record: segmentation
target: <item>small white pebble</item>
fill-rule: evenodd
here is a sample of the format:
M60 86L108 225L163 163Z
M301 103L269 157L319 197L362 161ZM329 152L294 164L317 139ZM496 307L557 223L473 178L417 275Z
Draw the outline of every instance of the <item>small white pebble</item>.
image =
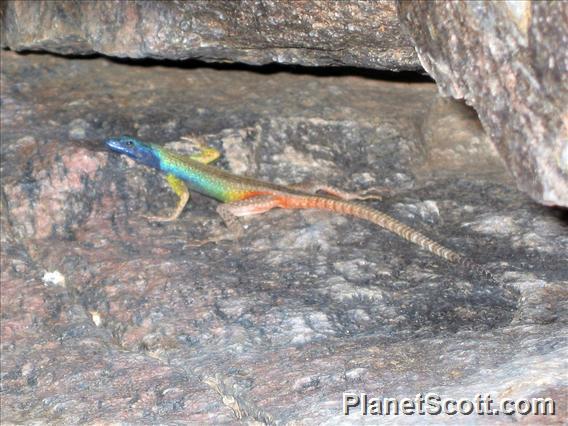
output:
M91 315L93 323L98 327L102 324L102 318L99 312L91 310L89 312Z

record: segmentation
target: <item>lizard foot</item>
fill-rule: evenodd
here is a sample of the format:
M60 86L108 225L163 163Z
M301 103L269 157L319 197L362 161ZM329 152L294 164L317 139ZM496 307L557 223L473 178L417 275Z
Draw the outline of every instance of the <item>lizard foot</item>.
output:
M367 190L352 194L353 198L350 199L357 200L373 200L371 199L381 200L385 196L391 195L393 191L391 189L384 187L374 187Z

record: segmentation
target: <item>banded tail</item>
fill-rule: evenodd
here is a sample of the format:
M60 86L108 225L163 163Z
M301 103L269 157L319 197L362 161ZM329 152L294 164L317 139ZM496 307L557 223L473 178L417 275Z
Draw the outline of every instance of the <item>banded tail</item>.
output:
M490 272L474 262L434 241L418 231L382 212L348 201L314 195L315 196L293 196L287 195L284 199L280 199L279 203L283 208L296 209L308 209L312 208L331 211L365 220L384 228L432 253L453 263L463 265L469 270L484 276L496 284L497 282Z

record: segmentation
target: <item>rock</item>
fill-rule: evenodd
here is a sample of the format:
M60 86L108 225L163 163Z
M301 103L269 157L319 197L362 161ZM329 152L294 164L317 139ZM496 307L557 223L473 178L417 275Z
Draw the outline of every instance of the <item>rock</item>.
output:
M408 30L415 43L422 65L436 81L441 92L445 95L464 100L476 110L482 123L517 182L518 187L536 200L546 205L568 206L568 50L568 3L532 1L522 2L401 2L397 4L401 21Z
M0 5L2 13L1 38L3 46L17 51L40 50L69 55L86 55L97 53L117 57L173 59L197 59L209 62L240 62L257 65L271 63L294 64L308 66L349 66L393 70L419 70L420 65L413 47L407 36L400 31L394 1L345 3L310 0L299 2L284 2L276 0L248 1L228 1L150 2L72 2L64 1L4 2Z
M319 76L297 73L129 65L103 59L77 59L1 52L2 118L0 222L2 226L0 253L2 423L109 423L148 424L249 422L324 424L376 422L376 416L342 415L343 391L367 392L370 397L409 397L430 391L444 397L473 399L477 393L490 393L493 399L548 397L556 399L557 416L514 416L515 420L566 422L566 376L567 240L562 212L531 204L517 191L468 107L438 98L434 83L406 84L352 76ZM226 231L215 211L217 203L196 193L177 223L149 224L141 215L169 213L176 200L157 173L101 149L104 137L130 133L150 142L165 143L189 134L224 151L219 167L281 183L315 178L352 191L387 185L396 191L390 198L369 204L394 216L491 269L503 285L495 287L377 227L326 212L277 210L245 220L246 232L241 241L202 242ZM405 418L406 424L455 423L456 416L413 416ZM168 144L177 150L192 149L186 142ZM402 416L383 416L380 421L399 423Z

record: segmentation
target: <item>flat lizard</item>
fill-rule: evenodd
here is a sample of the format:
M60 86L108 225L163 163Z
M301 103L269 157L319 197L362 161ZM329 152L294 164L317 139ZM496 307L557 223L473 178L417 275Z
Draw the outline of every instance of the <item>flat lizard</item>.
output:
M190 189L223 202L216 209L230 230L238 237L243 231L236 218L263 213L274 208L293 209L322 209L360 218L376 224L450 262L460 264L473 271L481 274L495 282L491 273L476 263L430 239L418 231L381 212L351 201L353 200L380 199L380 196L367 193L352 193L325 184L307 183L284 186L270 183L252 178L232 174L208 164L220 157L220 153L213 148L203 147L199 153L192 155L179 154L154 144L142 142L128 135L106 139L105 144L110 150L126 155L138 162L165 172L167 181L179 198L177 206L172 214L166 217L147 216L150 221L171 221L176 220L189 200ZM316 194L323 191L326 195Z

